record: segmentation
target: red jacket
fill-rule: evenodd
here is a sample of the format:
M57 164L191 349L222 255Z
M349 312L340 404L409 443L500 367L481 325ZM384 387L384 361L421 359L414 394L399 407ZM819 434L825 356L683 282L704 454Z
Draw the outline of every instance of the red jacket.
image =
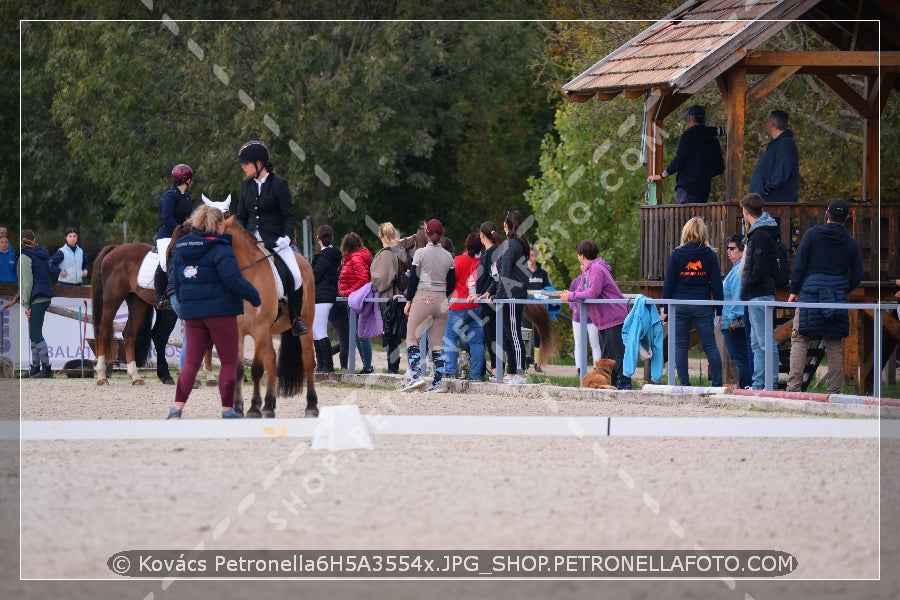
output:
M465 299L468 297L470 290L474 293L477 275L477 269L480 259L479 257L470 257L466 252L455 257L456 285L452 295L452 299ZM477 303L450 303L450 310L466 310L478 308L481 305Z
M364 247L361 249L353 252L344 258L344 263L338 281L338 292L340 296L347 297L354 291L371 281L369 268L372 261L372 256L368 248Z

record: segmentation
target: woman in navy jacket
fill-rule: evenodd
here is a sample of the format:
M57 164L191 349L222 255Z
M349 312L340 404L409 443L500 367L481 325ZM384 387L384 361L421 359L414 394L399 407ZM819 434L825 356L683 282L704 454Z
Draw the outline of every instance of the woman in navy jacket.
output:
M341 252L333 246L333 229L328 225L321 225L317 231L317 239L322 249L314 255L311 264L315 279L315 288L316 292L315 317L313 323L313 334L317 365L317 372L334 372L332 348L327 329L329 312L336 301L338 281L343 258Z
M697 300L723 300L723 285L718 257L708 244L708 230L701 217L694 217L685 224L682 231L681 246L674 249L669 259L664 278L663 298ZM695 328L709 363L708 373L714 387L722 386L722 361L716 344L714 327L721 326L722 306L700 305L677 305L675 324L675 362L677 377L682 386L690 386L688 367L688 351L691 328ZM659 313L665 322L667 311L664 306ZM674 384L674 377L669 373L669 384Z
M178 379L174 404L167 418L181 418L184 406L190 394L204 354L211 340L215 344L221 364L219 384L223 418L239 418L243 415L234 411L233 407L238 359L238 331L237 316L243 313L245 299L256 308L255 315L259 317L261 302L259 293L241 274L231 246L231 236L224 233L224 214L218 209L203 204L191 214L192 229L190 234L178 239L174 247L171 265L175 290L184 322L187 341L187 355L184 368Z

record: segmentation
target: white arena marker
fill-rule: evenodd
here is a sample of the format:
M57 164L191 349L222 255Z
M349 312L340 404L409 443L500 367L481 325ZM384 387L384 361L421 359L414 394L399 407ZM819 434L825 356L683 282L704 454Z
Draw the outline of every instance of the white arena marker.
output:
M316 429L311 445L312 450L326 449L331 451L353 449L373 449L373 445L365 422L357 405L342 405L333 407L321 407L319 417L320 425Z

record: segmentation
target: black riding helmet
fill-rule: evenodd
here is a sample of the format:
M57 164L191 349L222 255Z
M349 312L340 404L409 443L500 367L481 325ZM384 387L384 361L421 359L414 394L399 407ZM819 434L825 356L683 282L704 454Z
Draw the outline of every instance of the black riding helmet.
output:
M270 173L273 169L269 159L269 150L264 142L257 140L253 140L242 145L234 162L243 164L246 163L253 163L255 166L258 160L264 166ZM257 166L257 177L260 170Z

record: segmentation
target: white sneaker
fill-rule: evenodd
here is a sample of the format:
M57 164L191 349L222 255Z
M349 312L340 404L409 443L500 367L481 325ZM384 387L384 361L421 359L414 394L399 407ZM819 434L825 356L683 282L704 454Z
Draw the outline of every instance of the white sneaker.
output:
M422 377L418 377L413 379L403 387L399 391L405 392L409 392L420 389L424 388L426 386L426 382Z
M525 384L529 383L527 378L517 374L518 375L508 375L504 377L503 381L507 384L516 385Z
M425 388L425 393L446 393L447 389L443 387L441 383L433 384L426 389Z

